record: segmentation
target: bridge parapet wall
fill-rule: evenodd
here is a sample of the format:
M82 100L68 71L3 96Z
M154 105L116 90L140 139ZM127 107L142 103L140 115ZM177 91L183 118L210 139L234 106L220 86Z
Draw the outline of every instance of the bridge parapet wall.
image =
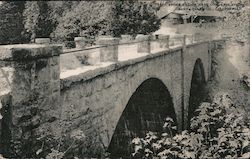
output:
M87 66L97 66L104 62L113 62L124 61L132 58L136 58L141 56L145 56L146 54L153 53L165 50L169 48L169 35L158 35L157 37L148 35L139 35L133 40L127 41L127 40L109 37L102 37L98 38L96 46L87 47L82 49L77 48L64 50L60 57L60 61L61 71L63 72L74 69L82 67L83 65Z
M36 140L42 137L45 138L52 135L56 138L61 138L61 125L68 136L77 131L82 131L86 136L86 141L82 144L82 151L90 154L99 153L105 150L109 144L115 129L117 123L130 98L142 82L150 78L156 78L162 81L169 91L173 101L179 129L181 129L186 119L183 118L183 111L186 111L190 86L189 82L192 75L193 66L196 59L200 57L204 64L207 78L209 77L210 57L209 50L217 45L213 43L202 42L191 44L184 46L169 47L169 45L162 46L161 51L155 51L148 53L137 55L131 59L126 59L115 61L102 61L95 62L90 66L85 65L79 70L65 73L60 71L60 64L62 49L60 46L41 45L26 45L0 46L0 101L7 113L4 113L4 118L0 121L4 127L1 136L1 144L0 148L5 145L1 152L11 154L10 158L20 158L20 156L29 156L32 152L22 151L23 148L29 148L35 150L39 150L44 140ZM181 36L179 40L185 40ZM84 147L89 149L83 151ZM162 43L165 39L160 39Z
M95 66L100 65L100 62L114 62L127 60L130 58L135 58L141 56L145 56L145 54L158 52L166 50L170 47L172 48L178 46L182 46L196 44L202 42L211 40L212 37L207 35L206 36L199 34L192 35L192 34L186 36L179 34L168 36L170 35L165 35L161 34L157 35L141 35L139 34L136 39L128 41L127 39L122 39L114 38L106 36L98 38L98 41L96 42L98 45L90 47L70 49L64 50L63 55L62 53L60 57L61 65L61 69L63 72L67 70L74 69L81 67L84 65L91 66ZM133 54L130 53L133 52Z
M3 118L1 121L2 129L1 140L1 150L3 154L8 156L8 158L20 158L36 152L31 152L39 149L43 141L38 141L40 137L51 135L56 131L54 123L60 116L60 105L59 101L60 95L60 77L59 56L62 51L61 46L30 45L9 45L9 46L0 46L0 100L2 107L2 111ZM28 151L23 151L25 147Z

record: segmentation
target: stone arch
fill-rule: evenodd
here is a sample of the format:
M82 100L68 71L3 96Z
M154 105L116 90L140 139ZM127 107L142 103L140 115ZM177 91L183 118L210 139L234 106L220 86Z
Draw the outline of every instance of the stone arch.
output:
M168 116L173 118L176 123L176 116L173 101L169 91L162 81L157 78L150 78L142 82L130 98L120 118L116 127L107 151L111 154L111 158L120 158L118 157L127 158L131 158L129 155L133 152L131 142L133 138L138 137L144 137L147 132L150 131L157 132L161 132L164 120Z
M206 82L204 70L203 64L201 59L199 57L195 62L193 69L191 83L189 99L188 114L188 129L190 126L190 120L193 116L195 112L195 108L196 110L202 101L203 102L207 94L206 87Z

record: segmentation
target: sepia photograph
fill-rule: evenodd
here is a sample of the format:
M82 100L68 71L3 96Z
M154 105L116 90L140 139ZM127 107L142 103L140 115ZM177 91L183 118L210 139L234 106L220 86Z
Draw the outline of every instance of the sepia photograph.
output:
M250 0L64 0L58 1L40 0L36 1L0 0L0 159L250 159Z

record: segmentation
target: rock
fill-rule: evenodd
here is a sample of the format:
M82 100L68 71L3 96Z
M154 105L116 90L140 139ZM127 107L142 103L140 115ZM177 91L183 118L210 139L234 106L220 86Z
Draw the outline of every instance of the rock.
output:
M243 75L242 73L241 81L245 84L246 84L247 87L250 88L250 73L244 73Z

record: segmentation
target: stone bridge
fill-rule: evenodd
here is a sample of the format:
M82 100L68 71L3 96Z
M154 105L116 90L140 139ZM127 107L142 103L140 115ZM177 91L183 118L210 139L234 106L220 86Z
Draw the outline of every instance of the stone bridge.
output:
M134 42L126 41L118 45L119 39L109 37L99 39L97 47L91 47L83 49L62 50L62 46L41 44L9 45L0 47L0 98L2 119L0 129L1 153L11 158L31 157L39 148L46 152L46 146L50 148L56 145L47 144L49 137L56 141L66 141L62 148L72 146L74 153L80 153L84 156L98 157L108 151L114 159L120 157L126 158L131 151L131 140L135 137L143 137L147 131L162 131L163 122L166 117L173 117L179 131L188 128L193 112L206 95L205 86L211 74L211 56L214 50L222 40L203 39L195 41L193 36L180 36L176 37L162 36L152 40L147 36L140 35Z

